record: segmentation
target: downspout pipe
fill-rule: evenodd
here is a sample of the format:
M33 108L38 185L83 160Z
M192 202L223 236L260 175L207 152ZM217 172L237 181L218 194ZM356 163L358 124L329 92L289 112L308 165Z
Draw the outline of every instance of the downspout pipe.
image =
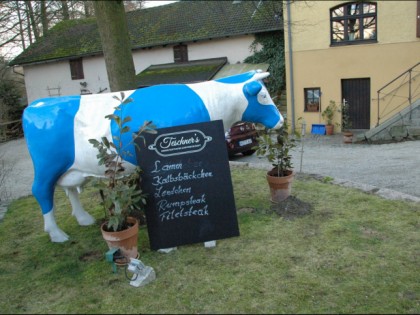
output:
M296 131L295 130L295 107L294 86L294 77L293 72L294 74L293 63L293 51L292 44L291 23L291 15L290 8L291 0L286 1L287 17L287 26L288 32L289 54L289 62L290 82L291 104L291 124L292 132Z

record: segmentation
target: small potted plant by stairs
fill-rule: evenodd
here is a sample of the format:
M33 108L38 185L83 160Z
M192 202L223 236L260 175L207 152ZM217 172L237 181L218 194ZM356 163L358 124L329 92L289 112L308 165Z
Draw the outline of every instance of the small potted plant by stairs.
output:
M331 100L330 100L329 104L322 112L322 117L325 119L326 123L326 134L329 135L333 135L334 133L334 127L333 120L338 109L336 104L335 101Z
M267 130L258 137L258 146L255 146L256 154L260 156L265 156L272 165L274 167L266 173L266 177L270 190L271 202L278 203L289 197L291 193L292 183L294 179L295 173L293 169L291 159L291 149L296 146L296 141L299 137L298 132L289 133L287 121L284 124L281 128L276 130L270 129Z
M120 141L122 134L129 132L133 132L133 140L127 145L134 145L135 139L141 137L143 132L147 132L152 133L156 132L150 122L145 122L136 134L125 124L132 119L129 117L122 117L123 112L122 107L133 100L129 98L124 100L124 93L121 93L121 98L114 96L121 103L116 108L115 114L107 115L105 118L115 122L118 126L118 135L113 137L114 143L105 137L103 137L99 140L95 139L89 139L89 141L98 151L97 157L98 165L105 166L104 178L95 179L94 186L99 188L100 193L105 212L105 217L104 221L101 225L101 231L104 239L110 249L115 248L119 249L123 257L116 262L120 264L125 264L129 262L131 258L138 258L138 254L137 243L138 239L139 223L136 217L131 214L135 211L143 210L146 203L146 195L142 190L140 183L141 175L141 169L137 166L134 172L126 175L123 163L125 155L130 154L126 149L127 143L123 148L123 142Z

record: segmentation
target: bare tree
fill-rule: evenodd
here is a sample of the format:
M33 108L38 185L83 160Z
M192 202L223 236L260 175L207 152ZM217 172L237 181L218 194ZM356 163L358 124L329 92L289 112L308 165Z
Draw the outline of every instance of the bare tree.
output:
M11 58L18 51L22 51L39 39L42 36L53 26L63 20L88 18L94 16L93 1L73 0L15 0L11 1L4 0L0 0L0 54L9 60L9 50ZM127 0L123 1L126 12L143 8L144 1Z

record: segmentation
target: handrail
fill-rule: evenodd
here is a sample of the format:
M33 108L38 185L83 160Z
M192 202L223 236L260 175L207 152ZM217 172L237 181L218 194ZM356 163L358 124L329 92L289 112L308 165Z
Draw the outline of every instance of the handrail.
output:
M420 61L418 63L402 73L386 84L378 90L377 91L377 126L379 125L380 121L380 99L381 101L380 93L386 88L399 79L408 74L409 78L407 82L404 82L404 84L401 84L383 96L383 98L384 98L389 95L393 92L397 90L402 86L408 83L408 95L407 99L408 101L408 105L411 105L412 101L412 86L413 78L412 73L415 68L420 65ZM420 73L420 68L419 71Z
M17 120L5 122L0 122L0 126L4 126L10 124L18 122L21 122L21 119L19 119Z
M12 121L0 122L0 143L18 138L22 137L23 136L22 123L22 119Z

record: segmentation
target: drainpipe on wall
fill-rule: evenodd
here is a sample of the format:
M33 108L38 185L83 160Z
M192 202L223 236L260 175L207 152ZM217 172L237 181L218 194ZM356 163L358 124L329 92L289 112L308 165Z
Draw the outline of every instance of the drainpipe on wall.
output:
M295 105L294 90L294 86L293 65L293 51L292 46L291 25L291 20L290 7L291 1L289 0L286 2L287 12L287 24L288 32L289 54L289 62L290 82L291 104L291 119L292 125L291 123L292 132L296 131L295 130Z

